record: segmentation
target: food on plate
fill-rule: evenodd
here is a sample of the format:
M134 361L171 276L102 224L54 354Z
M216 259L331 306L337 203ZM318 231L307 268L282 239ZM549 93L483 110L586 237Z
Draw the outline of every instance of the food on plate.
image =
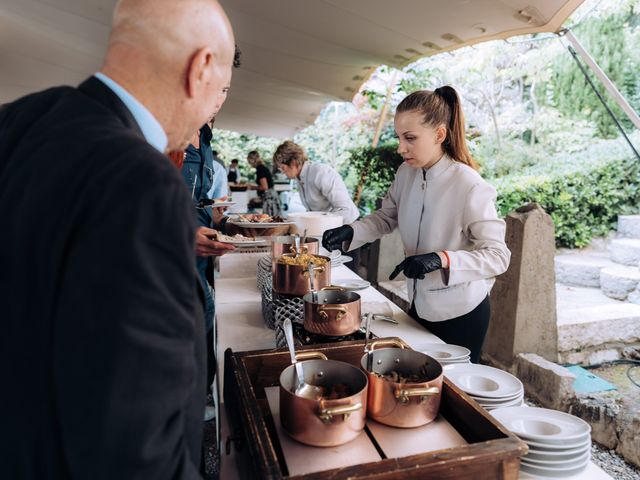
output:
M285 219L278 215L272 217L272 216L265 214L246 214L244 215L237 215L236 221L246 223L281 223L285 221Z
M255 237L249 237L239 234L231 235L233 236L223 234L217 231L214 231L213 239L217 241L229 243L253 242L255 242Z
M282 264L290 265L307 266L310 262L317 266L323 265L327 263L327 259L314 255L305 253L296 256L289 254L284 255L277 258L276 262Z
M403 371L393 370L387 373L383 374L377 372L373 372L376 376L384 379L394 383L398 383L402 384L407 383L423 383L429 381L428 364L424 364L418 373L409 372Z

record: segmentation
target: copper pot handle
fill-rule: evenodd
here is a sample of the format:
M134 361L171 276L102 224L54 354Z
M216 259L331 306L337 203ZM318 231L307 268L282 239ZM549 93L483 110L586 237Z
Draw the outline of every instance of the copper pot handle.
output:
M420 396L420 403L425 402L429 396L433 396L438 395L440 391L439 387L431 387L427 388L399 388L395 390L395 398L402 404L408 404L411 397Z
M336 407L328 408L321 408L318 414L318 418L324 423L327 424L331 423L335 415L343 415L345 421L350 415L350 414L359 410L362 409L362 403L359 402L353 405L345 405Z
M390 347L394 347L403 349L408 348L407 344L400 340L390 339L383 339L374 341L370 344L369 351L373 351L373 350L382 346Z
M328 321L329 315L325 312L330 311L336 311L338 312L336 316L336 321L341 321L347 314L347 309L342 306L337 306L323 305L316 310L318 314L323 321Z
M313 267L317 277L318 272L319 273L323 273L325 272L325 268L324 266L320 266L318 267ZM305 277L303 278L309 279L310 276L308 270L306 270L301 274Z
M308 352L302 352L296 353L296 361L301 361L311 359L329 360L327 356L321 352L311 351Z

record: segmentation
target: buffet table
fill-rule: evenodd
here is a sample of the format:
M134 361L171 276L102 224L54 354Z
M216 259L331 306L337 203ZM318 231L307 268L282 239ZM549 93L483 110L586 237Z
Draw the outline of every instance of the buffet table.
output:
M218 349L217 353L220 391L220 398L223 399L224 352L228 347L235 352L276 348L275 332L266 327L262 318L261 297L256 285L256 270L258 261L266 253L232 253L220 257L220 276L216 280L216 310L218 330ZM439 338L425 330L414 321L403 311L372 287L357 291L362 297L363 312L367 312L366 305L387 302L398 325L380 320L371 323L371 330L377 337L400 337L410 346L432 342L442 342ZM220 409L221 445L220 478L226 480L239 478L235 463L233 447L229 454L225 454L225 442L230 433L223 404ZM599 480L612 478L591 462L589 467L579 475L574 477L565 477L572 479ZM333 282L344 280L361 280L356 274L345 266L332 267L331 277ZM520 478L538 478L522 472Z

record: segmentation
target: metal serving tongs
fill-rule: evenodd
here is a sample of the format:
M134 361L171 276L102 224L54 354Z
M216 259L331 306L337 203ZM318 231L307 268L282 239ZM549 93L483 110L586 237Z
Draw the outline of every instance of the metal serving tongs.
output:
M301 245L299 233L294 235L295 254L294 256L296 257L300 255L300 251Z
M317 304L318 303L318 299L317 292L315 289L315 280L314 275L315 271L315 267L312 261L310 261L308 265L308 269L311 295L313 304Z
M373 315L370 313L366 313L365 341L364 351L367 356L366 365L367 371L372 372L372 355L371 351L369 347L370 325L371 321Z

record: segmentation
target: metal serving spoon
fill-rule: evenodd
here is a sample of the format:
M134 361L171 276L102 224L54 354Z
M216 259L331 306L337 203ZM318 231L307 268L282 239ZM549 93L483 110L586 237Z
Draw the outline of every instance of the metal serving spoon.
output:
M317 292L315 289L314 267L314 266L313 262L309 262L308 267L308 271L309 275L310 285L312 301L313 305L318 303Z
M295 347L291 320L288 318L284 320L283 324L285 336L291 357L291 361L295 368L298 381L295 391L295 395L315 400L319 400L322 396L323 391L321 387L305 383L303 368L301 362L297 361L295 353Z

